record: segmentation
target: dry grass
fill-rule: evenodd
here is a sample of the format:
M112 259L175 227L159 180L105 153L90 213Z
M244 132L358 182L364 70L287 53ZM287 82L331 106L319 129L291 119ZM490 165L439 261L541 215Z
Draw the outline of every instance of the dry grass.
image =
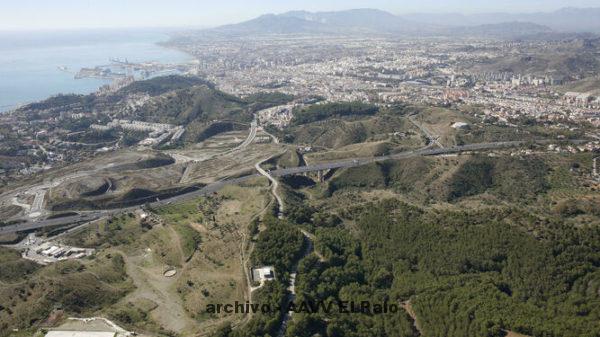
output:
M457 131L450 126L456 122L469 122L469 120L458 111L441 108L426 108L415 117L415 121L421 124L433 134L439 137L440 142L445 146L452 146L456 145L455 138Z
M228 186L216 195L184 203L166 206L156 211L162 222L149 230L142 229L137 218L126 217L118 223L119 230L113 229L98 236L94 227L69 239L85 241L89 245L100 247L99 254L120 253L125 256L126 271L135 286L135 290L124 297L116 304L102 310L103 314L117 318L124 315L134 319L125 327L150 333L171 331L182 336L194 336L203 335L215 329L224 321L241 321L243 316L213 316L205 313L207 303L232 303L236 301L244 302L248 297L247 286L242 257L248 247L246 236L250 220L263 210L270 200L268 185L265 179L256 178L239 186ZM176 230L178 226L189 226L201 234L202 240L197 251L187 261L183 255L182 243L189 238L181 236L186 232ZM177 270L176 276L164 277L164 272L173 268ZM113 237L115 244L110 244L108 237ZM124 236L129 236L132 240L125 240Z
M265 182L258 179L254 182L249 183L255 186L229 186L219 193L220 203L213 215L214 221L209 217L202 223L191 223L192 227L201 232L203 237L203 242L200 250L182 271L178 281L178 290L184 300L184 305L187 311L200 322L199 326L204 330L218 326L224 320L241 320L243 316L213 316L205 313L206 305L210 303L232 303L236 301L244 302L248 298L247 289L247 284L243 268L242 251L247 249L245 241L250 220L263 209L269 201L268 188Z

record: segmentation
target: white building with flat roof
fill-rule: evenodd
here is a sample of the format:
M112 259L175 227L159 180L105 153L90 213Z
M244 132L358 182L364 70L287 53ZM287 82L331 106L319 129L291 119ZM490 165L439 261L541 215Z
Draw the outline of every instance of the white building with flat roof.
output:
M115 337L117 332L88 331L60 331L49 331L44 337Z
M260 282L261 284L266 281L270 281L275 279L274 268L273 266L265 266L263 267L257 268L253 268L252 271L252 277L254 282Z

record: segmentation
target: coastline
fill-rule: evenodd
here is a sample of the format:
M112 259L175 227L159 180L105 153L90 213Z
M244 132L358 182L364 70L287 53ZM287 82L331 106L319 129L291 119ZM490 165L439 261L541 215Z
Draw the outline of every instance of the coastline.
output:
M0 77L7 79L4 83L0 82L0 90L6 95L0 98L0 114L10 113L28 104L43 101L51 97L62 94L90 94L97 93L103 85L110 84L114 81L93 78L75 79L71 73L61 72L58 68L65 66L71 69L82 69L88 67L95 67L106 63L112 58L123 58L139 62L156 62L160 64L179 64L192 61L194 57L187 52L165 45L173 36L165 32L155 32L139 31L128 35L121 31L109 32L101 39L93 40L86 44L78 45L84 39L69 41L61 40L61 44L46 46L41 48L19 47L12 49L5 47L11 45L10 42L0 40L0 49L4 48L8 52L0 56L0 66L3 62L5 67L0 67ZM40 53L46 56L47 52L52 54L50 58L39 58ZM39 39L36 35L32 40Z
M37 101L32 101L30 102L20 103L13 105L0 106L0 114L8 114L16 111L22 107L32 103L34 103Z

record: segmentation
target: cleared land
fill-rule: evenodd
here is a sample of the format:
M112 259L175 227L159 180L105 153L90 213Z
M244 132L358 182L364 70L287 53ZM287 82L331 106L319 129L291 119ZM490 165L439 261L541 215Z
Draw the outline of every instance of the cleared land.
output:
M219 316L205 313L207 303L232 303L236 301L244 302L248 297L243 257L248 255L248 226L253 218L264 210L270 199L266 179L256 179L239 186L228 186L216 195L184 203L170 205L154 210L145 221L136 216L123 216L97 228L92 227L68 238L68 241L84 242L86 246L100 247L101 251L111 254L121 254L124 258L125 270L136 289L103 311L130 329L160 333L174 332L185 335L203 335L213 330L225 320L235 323L244 316ZM165 271L176 270L175 276L165 277Z

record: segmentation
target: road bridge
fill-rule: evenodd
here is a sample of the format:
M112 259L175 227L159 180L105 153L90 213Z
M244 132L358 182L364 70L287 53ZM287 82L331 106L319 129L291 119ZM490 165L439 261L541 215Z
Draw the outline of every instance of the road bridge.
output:
M432 156L454 154L463 152L493 150L518 147L528 144L524 141L508 141L505 142L480 143L433 149L427 148L378 157L360 158L349 159L269 171L264 172L269 176L276 177L335 169L356 167L389 160L398 160L421 156ZM24 219L20 222L6 226L0 227L0 235L5 234L24 231L29 231L42 228L59 226L87 222L97 220L103 217L112 216L122 213L133 211L141 207L135 206L116 209L81 212L77 215L52 219ZM259 173L245 176L221 180L194 191L151 203L150 207L159 207L173 203L180 202L215 193L227 185L235 185L261 176ZM536 144L545 144L553 142L549 140L539 140ZM584 142L580 140L573 140L574 144Z

